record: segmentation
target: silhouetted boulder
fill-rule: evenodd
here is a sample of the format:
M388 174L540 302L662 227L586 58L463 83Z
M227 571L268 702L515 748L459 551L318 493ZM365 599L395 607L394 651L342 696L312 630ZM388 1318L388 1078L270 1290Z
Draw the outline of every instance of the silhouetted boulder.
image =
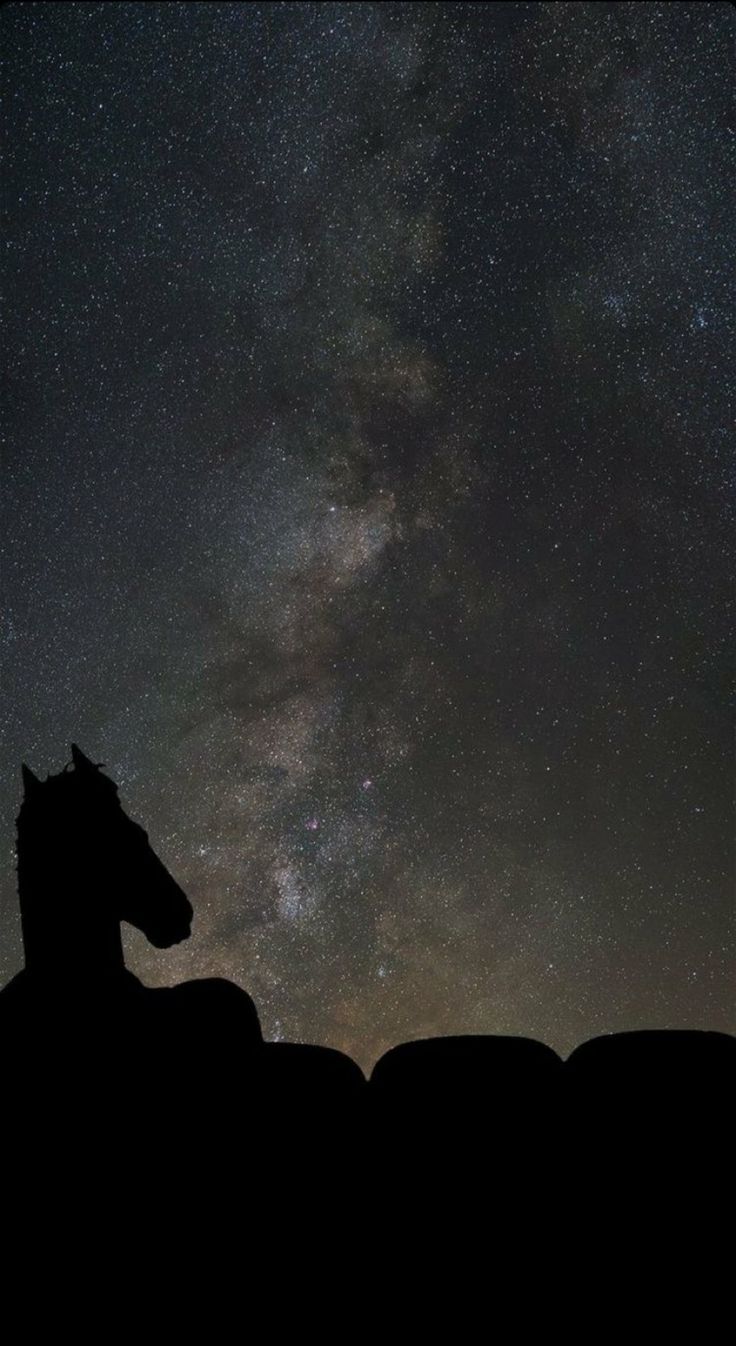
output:
M265 1044L259 1052L243 1060L241 1068L244 1096L248 1098L249 1124L267 1147L278 1146L282 1155L297 1152L307 1141L321 1149L338 1147L341 1151L354 1149L356 1127L359 1121L367 1085L361 1070L350 1057L334 1049L310 1045L278 1042Z
M279 1042L265 1044L253 1065L259 1088L271 1098L292 1106L298 1106L307 1113L344 1102L361 1101L366 1087L365 1077L357 1064L347 1055L335 1049L313 1045Z
M697 1105L725 1099L731 1092L736 1066L736 1039L726 1034L706 1031L644 1030L601 1036L581 1044L569 1056L564 1067L567 1079L577 1087L600 1090L616 1098L658 1107L670 1101L693 1102Z
M566 1162L572 1200L582 1227L597 1228L615 1257L624 1249L650 1259L657 1256L665 1267L668 1258L679 1257L696 1227L700 1230L696 1253L706 1260L716 1259L721 1241L717 1226L729 1217L734 1194L731 1157L734 1131L734 1084L736 1080L736 1040L720 1033L663 1030L631 1032L596 1038L577 1047L565 1064Z
M499 1165L514 1168L523 1163L537 1172L554 1142L563 1062L549 1047L528 1039L477 1035L431 1039L405 1043L390 1050L376 1063L369 1082L369 1116L379 1161L399 1170L400 1181L412 1174L418 1180L430 1164L435 1184L445 1183L448 1192L460 1173L465 1184L499 1169Z
M569 1110L581 1132L581 1144L596 1144L596 1138L620 1151L624 1146L635 1149L651 1148L653 1163L672 1145L685 1145L691 1154L695 1144L715 1143L733 1123L733 1102L736 1079L736 1038L716 1032L663 1030L629 1032L598 1037L578 1046L563 1066Z
M405 1043L390 1050L376 1064L369 1080L366 1147L370 1162L369 1190L388 1218L383 1238L425 1245L430 1230L453 1231L454 1243L466 1258L469 1230L479 1222L484 1230L503 1227L511 1239L520 1220L540 1231L556 1203L553 1188L559 1161L556 1144L562 1061L551 1049L538 1042L520 1038L478 1035L431 1039Z
M454 1115L459 1110L472 1109L474 1121L492 1123L503 1109L515 1110L536 1098L543 1098L559 1081L563 1063L552 1049L536 1041L522 1038L480 1035L437 1038L405 1043L390 1050L376 1063L370 1078L371 1094L387 1108L428 1107Z

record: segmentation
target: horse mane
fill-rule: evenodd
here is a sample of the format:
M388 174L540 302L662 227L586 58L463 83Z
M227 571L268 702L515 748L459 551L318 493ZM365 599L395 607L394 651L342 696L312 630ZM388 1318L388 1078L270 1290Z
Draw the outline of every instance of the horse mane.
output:
M31 849L48 836L49 829L53 830L55 822L60 825L68 823L70 814L79 806L88 806L92 799L118 799L118 786L111 778L103 774L104 763L93 763L86 758L84 767L79 764L84 755L72 744L73 758L56 774L47 773L44 782L35 776L27 766L23 763L24 794L16 820L16 870L19 875Z

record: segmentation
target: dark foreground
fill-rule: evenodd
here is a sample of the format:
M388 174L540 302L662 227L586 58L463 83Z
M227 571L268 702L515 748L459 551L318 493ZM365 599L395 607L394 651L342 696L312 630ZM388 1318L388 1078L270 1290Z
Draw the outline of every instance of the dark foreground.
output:
M358 1285L373 1336L399 1331L391 1306L399 1298L409 1334L454 1303L456 1324L483 1303L491 1336L495 1302L512 1298L518 1333L556 1319L560 1286L573 1284L576 1303L596 1297L594 1339L630 1296L644 1292L654 1314L684 1316L700 1334L723 1289L732 1219L733 1090L736 1038L708 1032L639 1032L599 1038L581 1045L564 1063L550 1048L529 1039L487 1036L447 1038L401 1044L379 1060L368 1081L349 1057L324 1047L262 1043L256 1011L245 993L223 981L195 982L166 991L150 991L126 973L112 984L32 984L24 973L1 992L3 1219L9 1283L18 1275L40 1287L55 1282L57 1297L91 1294L91 1282L120 1297L119 1312L142 1291L165 1301L171 1324L196 1304L203 1284L219 1283L211 1309L240 1294L249 1337L263 1338L263 1315L292 1334L318 1311L325 1335L339 1300L349 1293L352 1313L337 1336L359 1332ZM26 1312L55 1313L50 1304L25 1292ZM91 1334L104 1341L115 1325L105 1318ZM465 1327L449 1339L470 1339Z

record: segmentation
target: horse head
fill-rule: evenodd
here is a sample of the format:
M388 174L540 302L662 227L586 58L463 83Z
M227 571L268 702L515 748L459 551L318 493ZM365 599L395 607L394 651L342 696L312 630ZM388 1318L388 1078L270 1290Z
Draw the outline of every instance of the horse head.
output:
M27 959L29 934L37 946L66 931L89 946L89 957L94 958L95 932L112 923L124 921L138 928L155 947L166 948L189 937L193 912L188 899L151 846L145 828L126 815L120 803L117 785L73 743L72 762L58 775L43 782L23 763L24 799L18 819L18 854L19 892Z

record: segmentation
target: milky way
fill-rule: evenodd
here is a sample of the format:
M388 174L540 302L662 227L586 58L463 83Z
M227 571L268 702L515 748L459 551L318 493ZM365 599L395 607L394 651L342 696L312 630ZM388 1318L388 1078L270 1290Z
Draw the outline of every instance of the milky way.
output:
M119 783L123 802L194 902L194 936L167 954L126 933L128 962L150 984L217 973L239 981L256 999L266 1036L337 1045L368 1066L388 1046L411 1037L462 1031L530 1034L565 1052L593 1033L639 1027L732 1028L733 921L728 698L734 486L731 422L734 314L728 288L734 247L728 128L734 23L730 6L703 4L8 4L2 11L9 153L5 176L7 431L3 500L4 837L0 974L8 978L22 963L12 855L22 759L41 775L62 769L73 739Z

